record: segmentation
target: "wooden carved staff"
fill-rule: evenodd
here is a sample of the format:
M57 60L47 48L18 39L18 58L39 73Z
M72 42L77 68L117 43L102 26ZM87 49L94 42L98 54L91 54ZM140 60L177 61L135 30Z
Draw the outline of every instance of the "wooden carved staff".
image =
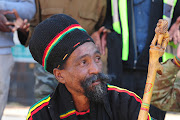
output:
M169 41L169 34L167 30L168 30L168 22L166 20L160 19L157 24L157 26L155 30L155 34L156 33L152 42L151 43L149 52L150 56L149 60L148 73L145 88L142 102L138 118L138 120L147 120L148 116L149 109L152 95L154 83L155 81L157 71L159 73L157 74L162 74L162 71L163 69L160 63L159 64L159 59L164 53L167 45Z

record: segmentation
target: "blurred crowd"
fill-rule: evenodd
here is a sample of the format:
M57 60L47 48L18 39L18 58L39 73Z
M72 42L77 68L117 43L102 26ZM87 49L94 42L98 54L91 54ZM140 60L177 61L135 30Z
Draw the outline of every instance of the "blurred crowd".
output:
M168 21L168 30L170 37L170 41L164 54L158 61L162 62L163 70L162 75L157 75L155 83L149 112L152 117L157 120L164 120L167 111L171 111L180 112L180 77L178 73L180 69L180 4L180 0L102 0L25 0L0 0L0 80L0 120L3 114L4 109L7 103L10 83L10 75L15 63L12 55L11 48L15 45L13 41L13 34L16 30L20 42L24 47L28 47L32 35L38 24L55 14L65 14L73 18L84 28L94 41L101 54L101 58L104 64L103 71L108 74L111 78L110 84L132 91L142 98L144 93L148 71L149 57L149 49L155 34L155 29L159 19L164 19ZM44 98L53 92L59 83L54 75L44 70L43 66L36 62L33 72L35 78L34 91L36 102Z

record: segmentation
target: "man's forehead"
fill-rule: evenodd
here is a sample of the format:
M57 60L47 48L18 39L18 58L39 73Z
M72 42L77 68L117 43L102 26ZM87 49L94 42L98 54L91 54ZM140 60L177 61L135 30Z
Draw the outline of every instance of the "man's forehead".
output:
M99 53L100 55L100 53L96 46L93 42L87 42L83 44L82 45L75 49L71 55L71 56L76 57L78 58L83 56L86 55L93 55L97 53Z

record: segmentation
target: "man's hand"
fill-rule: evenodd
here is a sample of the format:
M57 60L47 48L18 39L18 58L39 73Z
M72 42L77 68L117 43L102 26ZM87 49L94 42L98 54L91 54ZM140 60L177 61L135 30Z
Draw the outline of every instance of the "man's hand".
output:
M0 10L0 31L3 32L11 32L11 31L10 27L6 25L6 22L8 22L7 18L4 16L7 14L13 14L13 12L12 11L8 11Z
M179 31L180 27L180 16L179 16L176 21L171 27L169 31L170 36L170 40L173 40L174 42L174 44L180 43L180 29Z
M107 42L106 37L107 37L107 33L109 32L108 28L107 30L103 25L98 31L94 32L91 36L93 40L94 40L97 47L100 51L102 55L105 55L105 50ZM101 35L102 33L102 37Z
M10 26L11 31L14 32L14 31L19 30L24 33L28 32L29 30L29 28L30 24L29 24L27 19L25 19L23 20L19 15L15 9L13 9L13 14L15 15L16 19L14 22L6 22L6 25Z

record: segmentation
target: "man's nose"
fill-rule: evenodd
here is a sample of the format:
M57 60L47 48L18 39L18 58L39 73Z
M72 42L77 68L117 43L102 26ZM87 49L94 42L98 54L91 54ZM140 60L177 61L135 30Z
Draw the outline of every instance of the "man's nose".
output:
M90 64L89 73L92 74L96 74L100 73L101 68L100 67L96 62L92 62L91 66Z

